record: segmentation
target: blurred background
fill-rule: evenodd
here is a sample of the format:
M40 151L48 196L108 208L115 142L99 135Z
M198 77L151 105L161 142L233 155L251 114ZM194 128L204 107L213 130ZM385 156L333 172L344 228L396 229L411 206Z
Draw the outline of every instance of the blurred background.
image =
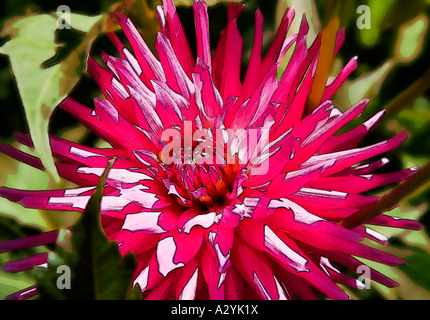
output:
M405 129L412 134L402 147L388 155L391 161L384 170L393 171L427 164L430 152L430 53L429 32L430 0L263 0L249 0L239 20L239 27L244 39L243 71L245 70L254 35L254 11L259 7L265 18L265 43L269 43L286 7L293 5L297 12L292 31L297 30L303 12L310 22L310 44L317 33L336 15L346 29L346 41L333 65L333 75L354 56L358 56L359 66L335 97L335 104L344 111L365 96L373 100L360 120L371 116L383 108L387 108L387 114L378 127L363 141L363 145L384 140ZM67 5L78 20L72 29L52 30L55 39L54 54L41 61L43 69L48 70L55 65L74 62L66 92L82 103L92 107L92 99L101 95L95 84L84 71L86 54L90 53L98 59L102 50L115 55L113 47L106 36L106 32L119 29L109 17L112 12L122 12L131 17L150 46L154 45L157 23L153 10L156 0L126 0L122 1L100 0L85 1L23 0L18 3L13 0L1 0L0 7L0 46L16 36L13 25L24 18L45 13L54 14L60 5ZM390 289L372 282L372 290L350 291L351 296L362 299L430 299L430 244L428 234L430 223L430 181L403 200L390 214L404 218L420 220L426 228L419 231L405 231L383 228L375 228L390 238L390 247L382 250L403 257L409 264L392 268L370 265L397 281L401 287ZM10 57L0 54L0 142L18 146L14 141L14 132L29 132L27 118L35 110L24 109L17 83L30 83L38 78L40 70L22 75L16 69L12 74ZM0 198L0 241L71 225L80 217L78 213L49 212L27 209ZM39 171L0 153L0 184L8 187L32 190L58 189L72 186L68 181L55 181L52 175ZM62 110L55 110L53 105L44 121L51 134L88 145L105 145ZM224 1L210 0L209 5L211 43L214 48L226 21L226 7ZM0 298L34 283L31 273L8 274L0 270ZM193 47L194 31L193 12L189 5L191 0L177 1L179 14ZM40 37L34 27L35 46L53 45ZM4 252L0 257L0 265L12 257ZM383 195L388 189L372 191ZM27 59L44 58L30 55ZM36 89L35 98L41 92Z

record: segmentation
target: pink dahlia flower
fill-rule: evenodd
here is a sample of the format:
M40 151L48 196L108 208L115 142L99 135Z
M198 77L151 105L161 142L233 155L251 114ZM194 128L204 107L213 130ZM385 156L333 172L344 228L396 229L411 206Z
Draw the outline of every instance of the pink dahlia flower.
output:
M375 225L414 229L421 227L417 222L393 218L382 214L350 230L338 223L379 199L375 196L363 195L366 191L403 180L414 174L416 168L394 173L372 174L389 161L382 154L399 147L408 134L402 133L387 141L364 147L359 146L360 141L379 121L384 112L380 112L351 131L336 134L342 127L361 115L369 100L363 100L345 112L336 108L330 100L341 85L356 67L357 59L353 58L333 80L328 81L329 64L345 40L345 31L337 28L335 20L308 48L307 43L308 23L303 18L299 33L286 37L295 12L291 9L287 10L267 54L262 58L262 37L263 17L258 10L255 16L255 38L246 75L241 81L242 40L236 21L244 5L229 4L227 25L213 54L209 44L209 25L207 7L203 0L194 0L194 16L197 44L196 59L192 53L172 0L166 0L156 10L160 26L155 45L156 56L149 48L129 18L118 13L117 18L131 46L133 53L114 35L110 37L122 57L103 55L105 67L90 58L88 70L104 94L106 99L94 99L94 110L68 98L60 106L113 146L108 149L93 148L52 137L51 144L60 175L80 186L75 189L48 191L28 191L0 188L0 195L29 208L83 211L110 159L118 158L109 173L101 205L102 224L107 236L118 243L122 255L132 251L138 260L133 282L140 284L145 299L314 299L321 294L331 299L349 299L338 284L361 289L362 283L352 276L362 264L356 256L392 266L402 263L401 259L364 245L361 241L366 237L385 245L388 239L366 226ZM54 232L0 243L0 252L55 242L58 232ZM48 262L45 254L7 263L6 270L19 271ZM1 151L42 170L40 160L3 144ZM392 288L397 283L372 269L370 279ZM279 66L289 48L294 52L284 73L278 78ZM37 288L30 288L14 296L21 299L37 294ZM18 134L18 142L31 146L30 137Z

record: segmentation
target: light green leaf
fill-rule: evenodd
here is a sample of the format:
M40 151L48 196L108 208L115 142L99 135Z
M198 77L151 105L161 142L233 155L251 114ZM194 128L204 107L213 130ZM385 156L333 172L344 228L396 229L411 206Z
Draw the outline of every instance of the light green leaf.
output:
M429 243L427 237L428 239L428 237L424 230L419 230L421 231L414 231L409 233L405 235L405 242L417 245L428 245Z
M85 33L88 33L93 27L95 25L103 18L103 15L91 16L84 15L75 13L70 13L70 25L72 28Z
M378 93L383 83L387 76L394 66L393 61L389 60L376 70L363 75L357 79L348 83L344 88L348 88L349 105L353 105L357 103L364 98L371 98L375 97Z
M64 98L64 94L60 93L59 85L61 77L61 66L57 65L47 69L42 69L41 65L56 54L55 31L57 27L56 19L49 15L45 14L27 17L14 23L13 28L19 30L17 36L8 42L0 49L0 53L8 55L25 110L31 136L34 144L39 156L47 171L57 180L59 179L51 154L49 142L46 136L48 131L49 119L56 105Z
M404 63L408 63L412 61L417 58L423 46L425 38L425 35L428 29L428 18L423 14L421 14L406 24L401 27L399 31L395 48L395 58L400 62Z
M64 99L78 82L83 69L81 66L85 55L79 54L83 51L89 52L88 46L97 36L93 33L85 38L83 43L63 61L47 68L42 67L45 62L54 58L60 45L56 42L57 18L48 14L27 16L17 21L15 19L6 23L1 35L12 37L7 43L0 48L0 53L9 56L11 66L19 91L20 96L25 112L30 134L37 154L48 173L58 182L59 178L51 152L48 134L50 118L57 105ZM73 15L74 20L73 24L84 31L92 29L91 25L99 21L101 17L90 17L85 22L82 15Z

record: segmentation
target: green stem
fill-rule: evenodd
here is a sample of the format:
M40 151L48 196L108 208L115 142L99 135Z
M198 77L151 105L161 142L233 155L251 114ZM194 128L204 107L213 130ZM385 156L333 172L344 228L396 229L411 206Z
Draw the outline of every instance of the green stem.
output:
M429 181L430 175L430 161L426 166L421 169L414 175L377 201L365 207L338 223L341 226L348 229L353 229L359 226L382 213L390 210L403 199L412 193L424 184Z

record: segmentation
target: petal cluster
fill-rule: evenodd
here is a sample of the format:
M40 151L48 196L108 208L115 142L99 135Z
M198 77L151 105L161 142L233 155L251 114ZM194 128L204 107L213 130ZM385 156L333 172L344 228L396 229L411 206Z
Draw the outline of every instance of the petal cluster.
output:
M197 52L192 51L172 0L165 0L156 10L160 26L153 53L129 18L118 13L117 19L130 45L124 45L114 33L109 36L121 56L102 54L103 64L90 57L87 69L106 98L94 100L94 108L87 107L68 97L60 106L113 147L104 149L85 146L51 136L52 149L60 176L79 185L74 189L47 191L29 191L0 188L0 195L27 207L42 209L83 211L110 159L116 157L114 167L110 170L102 202L102 225L109 238L118 242L121 253L135 252L138 264L133 278L148 299L312 299L323 296L333 299L349 299L339 284L360 289L363 284L352 275L362 265L357 256L391 266L403 263L400 259L362 244L364 237L386 245L388 240L368 226L377 225L413 229L421 228L417 222L381 215L350 231L337 224L379 198L362 194L367 191L404 180L416 172L416 168L393 173L374 174L389 161L382 154L399 147L407 137L406 132L386 141L363 147L359 145L365 135L376 125L383 115L382 111L352 130L339 134L339 130L362 114L369 101L365 99L343 113L329 100L356 67L357 57L352 58L335 78L329 79L327 72L330 62L345 41L345 31L332 23L308 46L308 25L304 16L298 34L286 36L295 14L293 9L288 9L266 54L262 55L263 16L259 10L255 14L255 38L245 77L241 79L242 39L238 27L238 17L244 5L229 3L227 24L214 51L210 49L208 8L203 0L195 0L193 4ZM41 235L0 243L0 252L56 242L57 231ZM47 262L46 254L4 264L3 269L18 272ZM1 145L0 150L21 161L43 170L39 160L7 145ZM371 279L390 288L397 283L372 269ZM30 288L12 297L21 299L37 294L37 288ZM280 65L287 52L291 52L291 58L284 72L278 77ZM28 135L16 134L19 143L32 146Z

